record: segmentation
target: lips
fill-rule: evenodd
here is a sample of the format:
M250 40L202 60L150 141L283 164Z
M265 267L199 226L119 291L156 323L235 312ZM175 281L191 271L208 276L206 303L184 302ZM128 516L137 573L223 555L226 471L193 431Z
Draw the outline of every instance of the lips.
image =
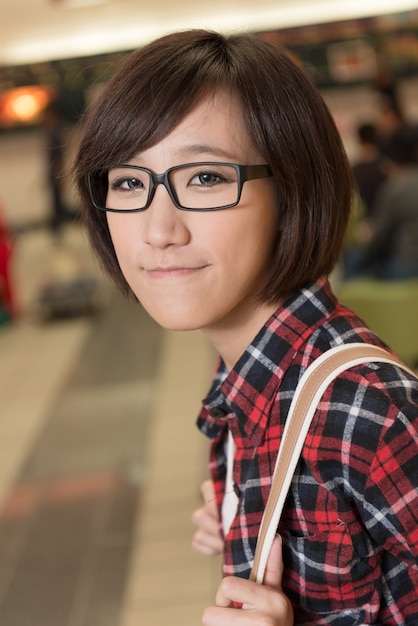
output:
M151 276L155 278L162 278L177 277L188 276L193 274L203 269L206 265L187 266L175 265L170 266L157 266L148 268L144 268L147 273Z

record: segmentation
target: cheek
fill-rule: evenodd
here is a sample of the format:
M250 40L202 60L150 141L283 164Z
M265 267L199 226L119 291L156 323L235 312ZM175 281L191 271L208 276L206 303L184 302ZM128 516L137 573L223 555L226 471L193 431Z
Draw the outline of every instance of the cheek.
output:
M275 209L268 207L264 211L262 207L255 206L253 211L249 211L235 222L229 229L235 250L237 256L242 258L255 265L270 260L277 237L278 229L278 221ZM224 233L229 232L226 227Z
M124 214L119 215L108 212L107 217L108 227L116 255L120 263L121 263L124 258L128 258L133 246L135 239L135 228L131 216Z

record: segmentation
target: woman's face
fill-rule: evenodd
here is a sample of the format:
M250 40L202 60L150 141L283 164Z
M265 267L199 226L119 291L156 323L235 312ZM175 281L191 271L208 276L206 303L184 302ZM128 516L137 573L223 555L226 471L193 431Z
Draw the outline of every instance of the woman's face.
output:
M202 329L208 332L236 328L262 316L266 318L275 307L260 304L255 298L268 273L273 244L278 229L277 200L273 178L246 181L243 186L241 200L237 206L222 210L203 212L178 210L174 205L163 185L158 185L151 205L144 212L126 213L107 213L108 224L120 267L130 287L149 314L165 328L176 330ZM145 167L160 174L172 166L193 162L213 161L252 165L265 163L250 141L243 122L239 106L230 95L220 92L200 101L173 131L156 145L136 155L128 164Z

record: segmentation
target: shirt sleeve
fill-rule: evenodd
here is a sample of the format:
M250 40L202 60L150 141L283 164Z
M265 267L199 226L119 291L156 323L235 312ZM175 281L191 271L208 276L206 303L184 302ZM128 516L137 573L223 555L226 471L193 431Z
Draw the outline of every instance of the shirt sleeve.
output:
M298 624L308 618L319 624L332 623L332 616L344 612L346 621L340 624L410 625L418 623L418 452L418 383L392 366L373 364L344 373L331 384L321 401L304 449L304 461L294 483L291 504L298 515L291 520L294 527L287 526L287 556L296 584L288 583L297 606ZM299 530L295 532L298 516L301 520ZM303 582L306 593L297 592Z
M374 376L382 376L385 381L368 386L358 385L356 397L362 401L353 403L351 414L358 412L358 419L352 421L358 424L358 432L352 431L349 469L345 468L346 476L357 476L351 484L352 494L355 500L365 528L373 543L380 550L381 582L381 604L377 623L392 624L402 615L405 623L409 624L408 619L418 619L417 589L418 585L418 407L416 401L416 383L412 382L402 374L396 378L396 368L378 367ZM363 488L357 491L359 484L358 480L360 473ZM362 466L361 459L368 459Z
M404 561L410 561L412 566L417 567L418 560L418 418L411 406L399 411L395 420L388 420L389 424L383 429L379 444L365 486L364 499L362 505L363 514L366 526L369 532L382 547Z

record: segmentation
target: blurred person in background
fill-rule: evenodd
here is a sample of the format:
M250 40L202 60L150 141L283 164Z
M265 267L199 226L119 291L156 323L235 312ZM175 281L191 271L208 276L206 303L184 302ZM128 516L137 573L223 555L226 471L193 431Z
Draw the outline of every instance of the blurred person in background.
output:
M347 278L362 275L384 280L398 280L418 277L418 161L417 157L418 135L411 126L403 126L387 138L382 148L385 159L385 167L388 177L376 195L368 224L370 228L369 239L357 252L357 257L350 257L345 274Z
M384 167L387 174L392 174L394 165L405 165L418 163L418 124L408 119L399 103L395 103L391 98L384 96L380 98L378 112L376 120L376 125L379 149L384 159Z
M53 99L42 112L42 124L45 132L47 175L47 180L50 191L50 214L49 225L52 232L56 236L60 234L63 225L68 221L74 219L75 213L66 205L64 184L65 178L65 170L67 147L67 136L64 117L61 105L58 99Z
M203 624L210 626L376 625L403 626L418 624L418 382L415 377L390 364L363 364L339 375L325 392L306 440L271 551L263 586L249 580L257 539L286 418L297 383L310 363L334 346L355 342L385 345L355 314L338 303L327 278L339 258L352 202L352 173L334 122L316 87L283 50L249 35L224 36L208 31L185 31L160 38L126 57L85 117L74 171L88 233L106 271L124 293L137 299L157 322L171 331L201 329L221 357L208 396L204 399L197 426L211 439L210 481L204 483L205 504L192 516L197 527L192 545L205 555L223 553L223 574L214 605L204 611Z
M357 157L352 167L354 176L359 194L363 205L363 215L366 219L370 217L374 203L375 196L381 185L386 178L386 173L384 169L383 159L379 145L379 139L377 129L374 123L369 122L359 124L357 131L359 150Z
M397 77L393 70L383 57L378 57L378 69L373 86L381 101L386 103L389 108L394 110L400 112L402 108L401 104L401 100L399 92L399 82Z

